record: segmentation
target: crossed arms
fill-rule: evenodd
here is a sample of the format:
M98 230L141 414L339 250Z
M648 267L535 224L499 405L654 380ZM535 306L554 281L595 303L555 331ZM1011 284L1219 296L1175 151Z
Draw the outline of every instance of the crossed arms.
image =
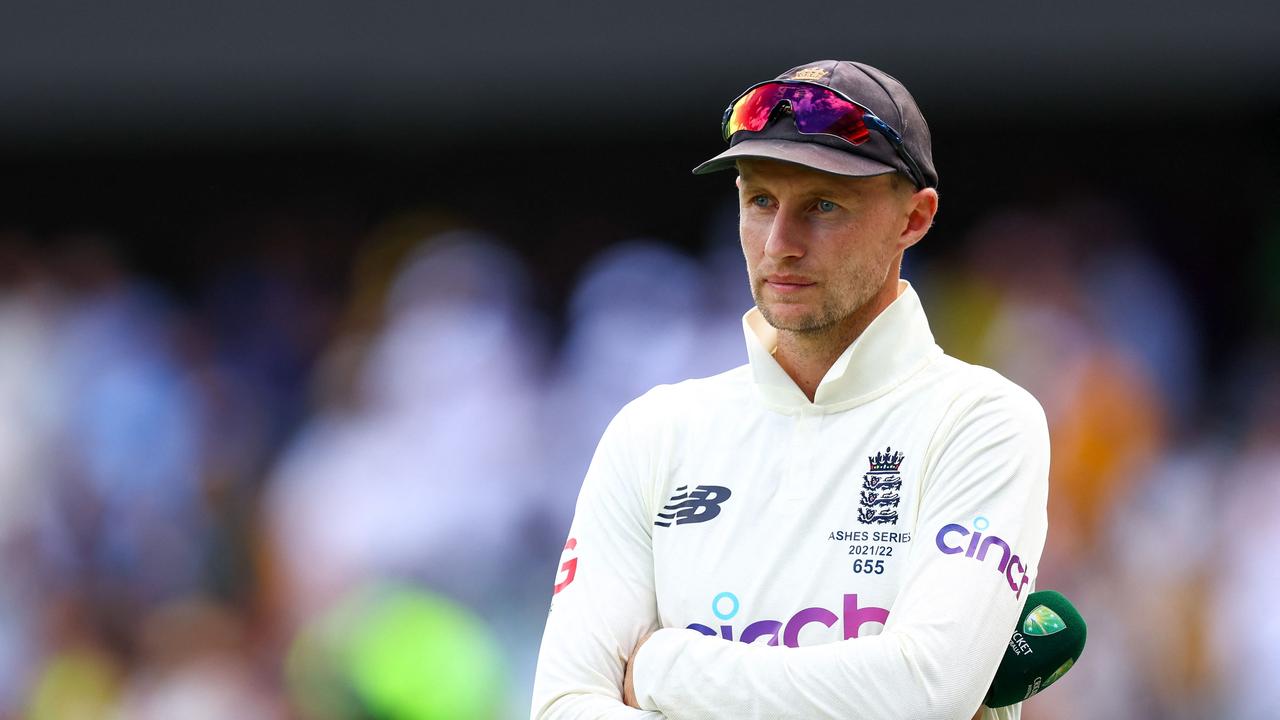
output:
M1032 578L1046 532L1048 442L1042 410L1028 395L976 401L941 439L922 487L917 539L908 553L903 583L881 634L815 646L783 648L726 641L681 628L659 628L654 583L652 536L654 485L662 480L661 432L632 404L622 411L606 431L584 482L570 535L575 541L575 575L555 596L544 635L535 684L531 718L688 720L710 718L969 718L981 704L1028 589L1011 585L992 563L960 562L933 539L936 533L978 509L1000 522L1001 536L1019 549ZM633 676L635 708L623 702L623 688L628 669Z

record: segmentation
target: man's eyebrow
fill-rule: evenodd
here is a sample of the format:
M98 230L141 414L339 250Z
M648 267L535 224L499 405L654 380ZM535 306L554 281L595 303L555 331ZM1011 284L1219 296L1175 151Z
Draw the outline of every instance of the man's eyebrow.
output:
M807 195L815 197L844 197L853 196L859 198L865 196L866 192L861 186L853 185L841 187L835 186L821 185L805 190ZM740 174L742 189L766 189L761 182Z

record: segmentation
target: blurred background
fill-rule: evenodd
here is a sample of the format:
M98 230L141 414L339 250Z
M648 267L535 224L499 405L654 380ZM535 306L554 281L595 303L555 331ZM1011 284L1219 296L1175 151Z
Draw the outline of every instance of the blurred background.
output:
M1280 718L1280 618L1271 605L1280 576L1280 14L1272 3L1072 5L942 3L787 7L755 0L689 6L669 0L619 8L597 3L227 2L202 4L134 0L110 4L6 3L0 24L0 718L490 719L526 717L536 652L578 486L602 428L622 404L656 384L712 374L746 362L739 317L751 304L738 247L732 176L692 177L688 169L720 150L720 111L744 87L814 58L867 60L905 81L930 119L942 201L937 227L906 259L940 344L956 357L992 366L1032 391L1047 409L1054 443L1050 534L1038 585L1072 596L1092 626L1083 661L1058 685L1027 703L1024 718Z

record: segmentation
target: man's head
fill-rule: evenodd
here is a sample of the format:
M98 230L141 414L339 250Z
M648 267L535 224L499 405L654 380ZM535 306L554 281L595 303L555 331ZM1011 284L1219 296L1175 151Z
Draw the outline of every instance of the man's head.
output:
M822 61L791 69L774 81L754 86L729 106L723 122L730 149L695 169L696 173L737 168L740 199L740 232L755 300L766 320L781 331L839 337L858 331L895 298L903 250L920 240L930 227L937 208L937 174L933 167L927 125L907 90L891 77L869 66L843 61Z
M899 172L918 188L938 186L938 176L933 164L929 128L911 94L898 80L871 66L848 61L823 60L792 68L772 80L752 86L732 102L722 118L722 129L731 147L693 170L698 174L733 168L737 158L766 158L802 165L829 173L860 177Z
M930 226L937 207L937 193L931 188L918 189L890 173L867 177L850 177L813 170L800 165L762 158L744 158L738 161L740 235L755 302L767 321L775 328L799 334L817 334L843 337L847 330L859 329L897 297L897 285L903 252L922 238Z

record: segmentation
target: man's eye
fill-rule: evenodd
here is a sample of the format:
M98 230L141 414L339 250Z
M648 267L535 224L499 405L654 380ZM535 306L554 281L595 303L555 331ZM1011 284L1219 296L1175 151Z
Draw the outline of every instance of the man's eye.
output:
M827 200L818 200L817 207L820 212L826 213L833 212L837 207L834 202Z
M762 208L766 208L770 206L770 201L768 197L763 195L757 195L752 198L751 201L755 206Z

